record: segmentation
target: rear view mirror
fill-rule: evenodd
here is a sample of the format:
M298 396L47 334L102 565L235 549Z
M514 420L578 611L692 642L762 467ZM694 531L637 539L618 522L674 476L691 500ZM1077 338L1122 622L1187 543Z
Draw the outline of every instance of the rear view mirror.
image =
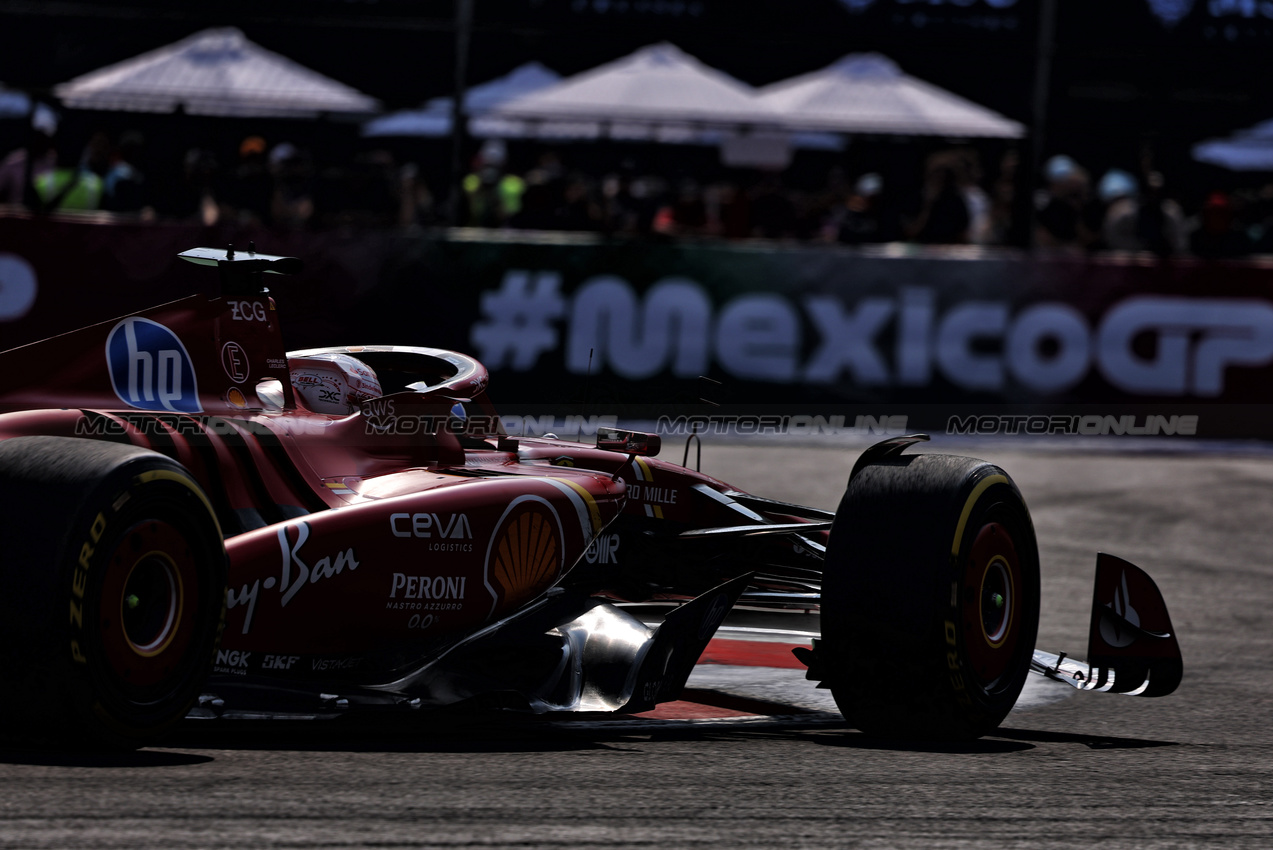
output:
M599 428L597 432L597 448L632 455L653 456L657 455L661 448L661 438L656 434L637 432L608 428Z

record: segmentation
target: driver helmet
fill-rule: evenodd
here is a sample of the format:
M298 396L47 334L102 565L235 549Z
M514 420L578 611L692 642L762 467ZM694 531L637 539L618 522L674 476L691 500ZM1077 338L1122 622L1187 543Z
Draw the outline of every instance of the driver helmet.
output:
M291 383L297 395L310 410L323 414L346 415L356 412L362 402L382 396L382 388L374 371L359 359L345 353L324 353L288 359Z

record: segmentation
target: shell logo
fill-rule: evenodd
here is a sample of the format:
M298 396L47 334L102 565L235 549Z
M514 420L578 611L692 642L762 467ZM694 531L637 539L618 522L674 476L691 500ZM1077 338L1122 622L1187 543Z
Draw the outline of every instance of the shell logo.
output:
M564 553L562 527L558 513L552 504L539 496L523 495L514 500L504 512L489 542L485 565L486 583L495 600L491 609L515 607L532 598L550 585L561 573L564 566Z

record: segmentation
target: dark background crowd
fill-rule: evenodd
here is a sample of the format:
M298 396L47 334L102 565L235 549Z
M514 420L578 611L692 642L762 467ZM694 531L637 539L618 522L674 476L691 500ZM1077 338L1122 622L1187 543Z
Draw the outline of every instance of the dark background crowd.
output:
M1030 246L1067 251L1140 250L1167 256L1231 257L1273 251L1273 172L1231 172L1192 160L1190 146L1273 117L1273 96L1266 84L1273 24L1241 3L1175 4L1152 0L806 0L797 16L779 0L742 4L718 0L483 0L473 3L467 82L487 81L532 58L569 76L660 40L671 40L704 62L757 86L818 68L856 50L881 50L913 74L1023 122L1030 132L1020 141L846 136L843 150L797 150L788 169L770 171L724 167L716 147L600 142L548 144L523 140L465 140L457 175L448 139L367 139L354 121L213 119L181 114L60 112L55 116L0 119L0 202L40 212L81 210L153 221L244 222L282 228L465 226L592 233L625 238L777 239L848 244L891 243ZM44 97L56 83L185 37L203 26L238 25L255 42L375 96L389 109L412 107L454 89L459 4L422 4L398 0L231 0L174 14L159 0L75 4L10 4L0 9L0 83Z
M712 147L607 144L586 146L497 140L475 141L458 204L450 205L444 173L436 166L447 157L443 142L388 145L363 139L333 158L301 142L254 132L219 150L199 145L176 151L164 135L157 143L132 126L116 133L97 126L85 139L71 138L46 121L0 163L0 202L43 213L98 211L136 220L255 224L284 229L458 226L585 233L631 238L778 239L855 245L898 242L949 245L1021 245L1076 251L1122 250L1221 258L1273 252L1273 180L1251 179L1247 185L1182 196L1145 152L1139 161L1095 175L1072 157L1057 153L1044 161L1027 206L1020 203L1020 147L1002 142L948 146L849 145L846 151L801 151L784 171L724 168ZM424 146L433 158L409 159Z

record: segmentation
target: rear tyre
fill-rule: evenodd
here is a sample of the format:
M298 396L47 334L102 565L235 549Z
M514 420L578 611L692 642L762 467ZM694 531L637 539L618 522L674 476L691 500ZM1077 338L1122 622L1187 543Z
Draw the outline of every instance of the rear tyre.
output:
M970 739L994 731L1015 703L1029 669L1038 626L1039 574L1037 546L1028 511L1016 486L1002 469L980 460L942 455L895 457L862 469L851 481L838 511L829 541L823 578L819 662L825 666L823 675L849 725L876 736L918 739Z
M0 557L0 714L10 735L53 743L133 748L153 742L187 714L209 672L224 621L227 562L220 529L205 495L183 466L155 452L133 446L59 437L22 437L0 442L0 515L5 523Z

